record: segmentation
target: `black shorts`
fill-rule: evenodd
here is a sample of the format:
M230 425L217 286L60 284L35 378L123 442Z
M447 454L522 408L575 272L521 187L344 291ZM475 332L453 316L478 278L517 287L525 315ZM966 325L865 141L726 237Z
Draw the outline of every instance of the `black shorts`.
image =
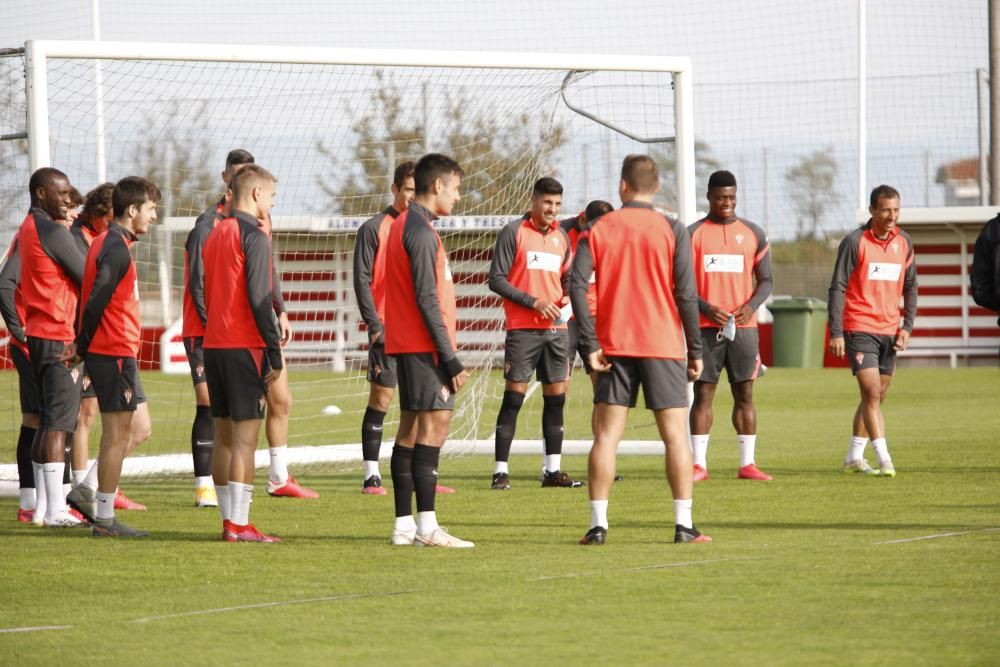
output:
M543 385L564 382L569 376L569 345L567 329L520 329L507 331L505 339L505 354L504 379L513 382L528 382L536 371L538 379Z
M37 382L30 361L21 349L13 345L9 345L8 349L14 365L18 373L19 385L20 405L22 414L40 414L40 400Z
M406 411L454 410L455 398L450 386L450 376L435 360L435 355L428 353L408 354L394 355L399 384L398 388L400 409Z
M184 337L183 342L190 369L191 378L194 385L202 384L206 382L203 342L203 337Z
M647 409L656 410L671 408L687 408L689 404L687 389L687 364L685 360L626 357L608 357L612 366L609 372L599 372L593 402L631 407L635 407L640 384L643 390Z
M82 375L80 383L81 389L81 399L86 398L96 398L95 390L93 386L92 379L84 361L78 367Z
M878 367L880 375L893 376L896 364L895 336L846 331L845 336L845 351L850 361L853 375L862 369Z
M394 388L397 386L397 382L396 363L394 358L386 354L384 344L380 338L380 342L370 345L368 356L368 369L367 378L369 382L383 387Z
M139 404L147 401L141 383L136 360L134 357L117 357L93 353L87 354L86 363L101 413L120 412L134 412Z
M585 370L587 374L591 374L593 370L590 365L589 360L589 356L582 347L581 341L579 335L579 327L575 318L569 320L567 329L568 339L568 366L572 368L575 355L579 354Z
M58 360L66 346L65 342L32 337L28 336L29 356L37 387L38 400L41 407L41 425L43 429L71 433L76 429L81 393L80 389L81 371L79 367L69 368L66 362Z
M759 349L759 333L756 327L736 328L736 336L732 342L726 339L718 340L719 328L701 328L701 334L703 345L704 369L698 381L717 385L721 377L721 372L724 367L730 384L757 379L761 364Z
M204 350L206 375L211 406L211 413L214 418L229 418L235 421L254 419L262 419L265 411L267 389L263 378L270 370L268 359L263 349L223 349L209 348Z

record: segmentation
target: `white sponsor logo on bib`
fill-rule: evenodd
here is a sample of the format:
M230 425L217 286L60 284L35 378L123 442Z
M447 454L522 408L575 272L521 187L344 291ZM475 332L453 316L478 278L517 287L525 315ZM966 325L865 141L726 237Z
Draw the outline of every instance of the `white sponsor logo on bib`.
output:
M711 272L742 273L744 269L744 255L708 254L703 256L703 268L706 273Z
M891 263L873 262L868 265L868 279L876 281L898 281L901 271L902 265L897 263Z
M528 251L526 258L526 266L528 270L538 270L556 273L560 273L562 257L559 255L551 253L532 251Z

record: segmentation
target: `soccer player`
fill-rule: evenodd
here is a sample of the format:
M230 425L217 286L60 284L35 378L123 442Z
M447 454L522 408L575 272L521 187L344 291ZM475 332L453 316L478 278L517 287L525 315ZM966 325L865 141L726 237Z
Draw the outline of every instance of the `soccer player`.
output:
M131 245L147 232L157 218L156 205L160 200L160 190L152 183L140 177L127 177L118 182L113 191L113 221L106 231L93 240L87 255L81 293L82 306L75 343L68 345L62 358L73 365L84 359L94 387L101 414L102 434L97 466L98 485L96 491L94 514L90 517L94 537L146 537L148 532L129 527L115 519L115 501L123 460L134 447L134 433L140 433L147 437L151 429L149 413L138 370L137 357L140 345L139 296L136 268L130 252ZM70 493L70 502L90 489L81 483Z
M908 234L899 228L900 198L898 191L887 185L880 185L870 193L869 222L844 238L840 244L829 292L829 348L836 358L848 357L859 386L861 399L854 416L851 442L844 464L845 473L876 474L863 455L869 437L877 456L880 476L894 477L896 473L888 448L881 404L886 398L895 368L896 353L907 348L917 309L917 271L912 240ZM900 297L903 301L902 319L899 308Z
M755 461L757 419L753 396L753 384L761 368L756 311L772 292L773 284L770 262L770 251L765 232L759 226L736 216L737 182L732 172L721 170L711 174L708 183L709 214L689 228L696 284L698 290L701 334L705 367L694 387L694 400L690 415L690 441L694 459L693 482L708 480L707 451L713 419L712 405L722 369L726 370L733 398L732 424L736 430L740 457L739 479L766 481L773 478L757 468ZM727 338L727 329L733 337Z
M611 204L602 200L592 200L587 206L585 210L576 216L564 220L560 223L563 229L567 233L572 251L575 255L580 238L584 233L604 215L614 210ZM596 388L597 377L591 369L587 353L583 350L579 336L578 325L575 316L568 321L569 357L569 364L571 369L575 355L579 353L583 366L591 381L592 388ZM589 312L592 319L596 318L596 291L594 287L592 274L587 294Z
M272 309L270 244L268 237L258 226L258 220L266 219L274 203L277 179L257 164L244 166L231 180L232 214L217 223L206 239L203 248L206 324L203 341L206 376L214 425L215 446L212 457L212 467L223 528L222 539L231 542L279 542L279 538L262 533L248 520L254 480L254 455L265 407L268 387L279 375L283 362L280 347L281 334Z
M536 373L542 385L543 400L542 429L545 457L541 487L579 487L584 485L561 470L566 384L569 372L567 326L561 315L561 308L567 301L567 291L572 251L569 239L557 220L562 201L563 187L555 178L543 177L534 183L528 213L504 227L497 236L490 269L489 289L503 298L506 323L504 376L505 389L495 429L495 463L491 488L497 490L510 490L508 462L518 417L532 373Z
M414 172L415 195L408 209L392 224L387 242L385 342L386 353L395 357L398 380L401 417L390 464L396 515L391 544L467 548L475 545L451 535L437 524L435 499L440 451L448 436L456 395L469 376L457 356L455 289L445 248L432 222L440 215L449 215L460 198L460 183L464 173L457 162L442 154L427 154L418 161ZM416 494L417 520L413 517L411 496Z
M25 331L31 364L38 389L41 412L40 428L35 437L32 453L37 498L36 515L41 513L39 507L45 503L43 522L45 526L64 527L79 525L80 521L69 513L63 493L63 479L66 462L65 444L76 426L80 397L80 370L68 368L61 358L65 348L74 338L79 285L82 279L84 259L67 228L57 221L67 219L67 211L71 204L71 186L65 173L46 166L32 174L29 183L31 209L18 231L18 244L21 262L20 287L25 309Z
M22 420L16 450L19 484L19 504L17 519L18 523L31 523L36 518L36 489L31 454L33 440L39 427L40 407L37 385L30 362L26 336L24 330L25 310L19 286L20 281L21 263L17 235L15 235L0 274L0 313L10 336L8 350L18 374L19 392Z
M394 393L397 381L394 360L385 353L384 325L386 296L385 291L385 247L392 222L406 210L414 194L414 162L408 160L395 168L391 190L394 203L361 225L356 236L353 259L354 290L361 315L366 325L369 341L368 368L369 400L362 422L361 435L364 471L363 476L362 493L370 495L386 495L379 469L379 453L385 416Z
M599 373L595 395L595 436L588 464L591 513L590 529L579 543L598 546L606 542L608 500L615 473L616 452L624 430L629 409L635 405L640 384L648 407L653 411L666 451L666 475L674 497L675 523L674 542L711 542L692 523L692 464L686 436L687 382L697 380L702 369L701 337L698 328L698 302L691 262L691 250L686 228L680 221L672 223L653 209L652 198L659 188L659 173L655 161L647 155L628 155L623 162L619 191L623 207L606 215L581 238L573 265L570 292L583 343L593 369ZM587 305L587 292L592 272L595 276L597 300L596 330Z

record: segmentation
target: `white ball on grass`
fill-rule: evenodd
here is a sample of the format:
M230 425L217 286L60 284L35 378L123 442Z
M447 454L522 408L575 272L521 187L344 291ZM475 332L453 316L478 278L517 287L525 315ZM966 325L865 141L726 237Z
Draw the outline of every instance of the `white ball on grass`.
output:
M342 409L335 405L327 405L323 410L323 414L328 415L338 415L342 413Z

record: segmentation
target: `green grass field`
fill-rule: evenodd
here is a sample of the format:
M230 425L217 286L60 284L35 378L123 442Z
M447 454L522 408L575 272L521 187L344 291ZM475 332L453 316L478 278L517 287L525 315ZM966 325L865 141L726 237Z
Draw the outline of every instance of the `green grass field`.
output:
M601 548L575 544L588 527L586 490L537 488L537 456L513 459L511 493L488 491L491 462L485 457L456 457L441 464L442 481L459 490L438 500L438 516L455 534L478 543L473 550L443 551L389 546L392 498L361 496L358 471L305 470L302 478L323 493L320 501L277 501L258 491L251 515L258 525L287 539L280 545L222 544L216 511L193 509L190 479L129 480L128 493L151 506L147 513L121 513L129 523L155 532L147 541L97 541L82 530L44 530L14 523L16 499L0 499L0 665L126 664L513 664L842 665L983 665L1000 663L1000 473L998 371L994 369L901 369L885 407L890 444L899 474L894 480L848 476L839 472L857 392L847 370L772 370L756 386L759 417L758 463L776 477L770 484L736 481L737 452L722 391L709 456L712 479L695 487L695 521L716 542L706 545L672 545L672 510L659 457L622 457L611 503L609 543ZM584 475L585 458L569 457L563 469ZM649 415L639 412L630 438L646 432ZM588 416L578 408L571 417L584 425Z

